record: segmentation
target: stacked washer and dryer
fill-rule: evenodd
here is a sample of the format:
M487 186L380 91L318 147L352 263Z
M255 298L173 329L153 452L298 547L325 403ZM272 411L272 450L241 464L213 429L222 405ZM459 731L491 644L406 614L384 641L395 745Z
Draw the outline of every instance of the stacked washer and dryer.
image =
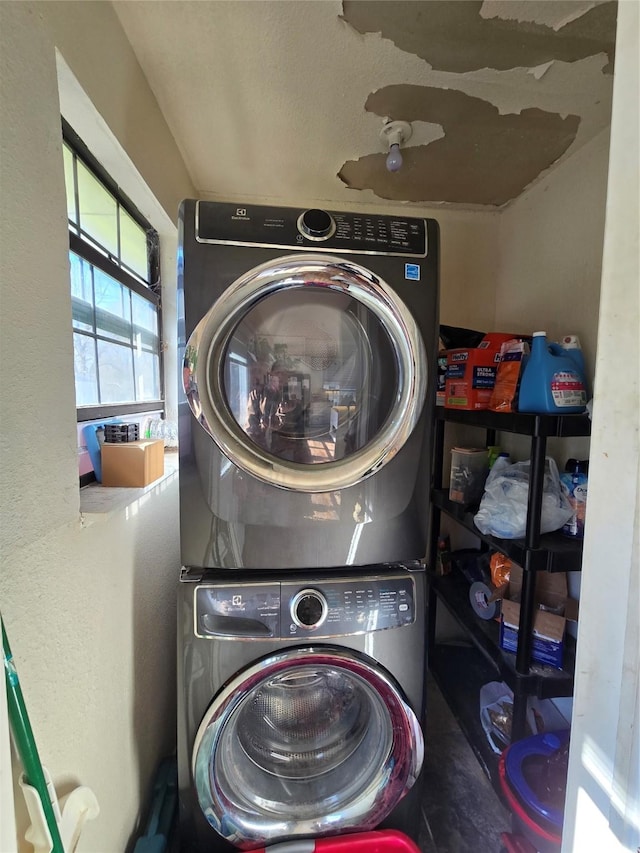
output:
M194 852L259 848L282 841L388 827L417 834L426 673L424 556L427 530L438 318L438 227L435 220L185 200L180 211L179 282L179 335L181 351L180 456L181 570L178 619L178 759L181 849Z

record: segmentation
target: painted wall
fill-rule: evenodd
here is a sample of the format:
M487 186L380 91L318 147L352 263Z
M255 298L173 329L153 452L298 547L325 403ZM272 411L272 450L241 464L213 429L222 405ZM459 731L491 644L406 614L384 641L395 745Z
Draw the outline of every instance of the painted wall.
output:
M640 838L640 553L639 485L640 479L639 413L640 409L639 287L640 277L639 157L640 145L640 6L635 2L619 3L608 194L598 337L595 395L583 567L581 609L576 668L577 673L563 851L576 853L587 850L636 851Z
M607 128L507 208L500 216L499 235L499 264L496 293L496 324L498 328L523 333L544 329L552 341L568 333L579 334L591 379L594 373L606 198L609 133Z
M174 749L175 709L175 584L179 565L177 475L152 488L139 503L105 516L80 518L79 503L67 232L56 60L57 47L97 107L82 117L82 98L74 102L64 84L61 98L66 110L77 106L78 115L66 115L90 144L104 134L108 121L120 138L111 137L113 161L123 158L121 143L127 146L133 159L124 158L119 183L161 231L168 286L167 307L175 315L175 217L179 198L193 193L185 169L110 4L0 3L0 73L2 77L1 178L3 210L1 225L0 493L2 502L0 600L40 754L62 794L81 782L96 791L102 811L99 820L86 825L79 850L125 850L158 759ZM16 792L20 833L27 827L22 795ZM142 174L154 192L140 192ZM169 387L175 386L171 364L168 370Z
M578 334L586 361L590 391L592 390L595 365L607 188L609 129L602 132L525 193L500 214L495 311L496 329L526 334L545 329L549 340L558 340L565 334ZM551 439L546 449L562 470L568 458L589 458L590 439ZM502 436L502 443L515 459L527 459L531 453L529 441L515 436ZM569 578L571 594L579 598L580 575Z

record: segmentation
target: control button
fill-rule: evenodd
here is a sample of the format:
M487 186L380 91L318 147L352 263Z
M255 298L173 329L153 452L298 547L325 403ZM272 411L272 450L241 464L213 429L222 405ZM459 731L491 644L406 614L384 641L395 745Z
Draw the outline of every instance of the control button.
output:
M332 217L326 211L319 209L310 209L303 212L297 221L298 229L309 239L317 241L326 240L334 234L336 229L336 224Z
M292 619L299 627L308 628L312 628L317 627L325 621L328 613L328 605L324 596L319 592L313 589L304 589L297 593L292 600L290 607Z

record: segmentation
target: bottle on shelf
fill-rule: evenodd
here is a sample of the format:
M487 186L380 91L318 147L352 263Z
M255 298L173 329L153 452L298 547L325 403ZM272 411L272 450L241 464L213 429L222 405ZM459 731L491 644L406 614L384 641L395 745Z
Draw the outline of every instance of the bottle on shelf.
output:
M584 526L587 496L588 478L588 460L568 459L565 470L560 476L561 486L567 497L572 508L572 515L562 528L562 533L568 537L581 539L584 535Z
M548 345L545 331L538 331L533 334L531 352L523 371L519 394L519 411L532 413L563 414L581 413L585 411L587 401L585 377L575 357L569 354L559 345Z

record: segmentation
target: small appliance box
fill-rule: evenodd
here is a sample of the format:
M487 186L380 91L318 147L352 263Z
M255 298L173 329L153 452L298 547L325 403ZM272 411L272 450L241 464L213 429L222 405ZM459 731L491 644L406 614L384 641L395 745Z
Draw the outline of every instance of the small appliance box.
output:
M568 596L566 573L538 572L536 580L536 600L537 610L534 615L533 631L532 660L560 669L563 667L565 630L567 621L578 622L578 602ZM501 603L500 647L506 651L515 653L517 649L520 614L520 601L522 585L522 568L512 563L509 584Z
M446 408L470 410L479 410L488 409L500 359L500 350L502 343L513 339L514 335L503 333L488 333L476 348L467 348L451 349L446 351L447 360L444 404Z
M143 487L153 482L164 474L164 442L161 438L120 443L104 443L101 448L102 468L102 485L110 487Z

